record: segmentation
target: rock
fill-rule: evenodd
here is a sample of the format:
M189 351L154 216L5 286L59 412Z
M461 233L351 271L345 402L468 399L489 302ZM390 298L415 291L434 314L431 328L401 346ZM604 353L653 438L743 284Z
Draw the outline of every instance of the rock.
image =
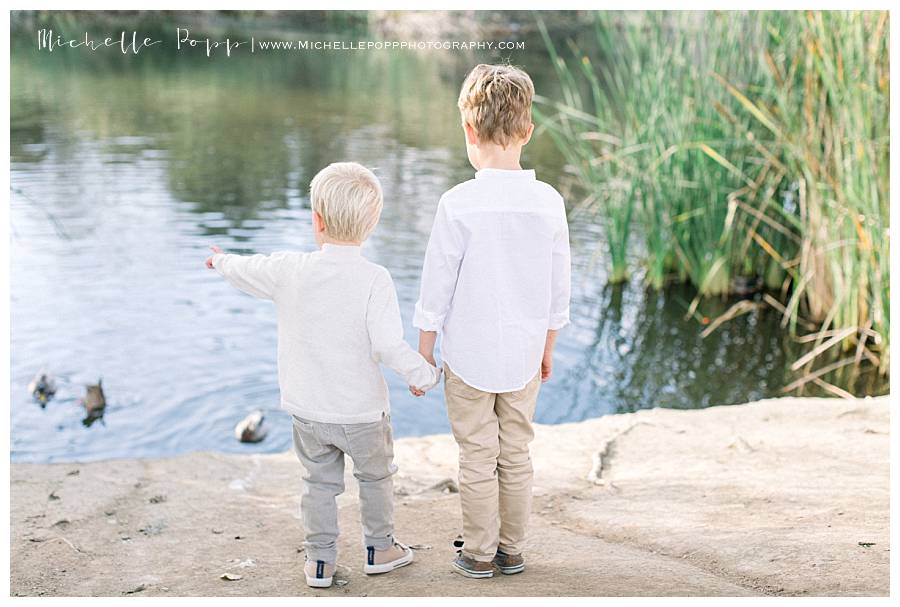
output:
M459 493L459 488L457 483L452 479L448 478L440 481L429 487L426 491L439 491L445 493Z
M152 523L148 524L138 530L138 531L147 536L153 536L158 535L162 532L166 525L164 521L159 521Z

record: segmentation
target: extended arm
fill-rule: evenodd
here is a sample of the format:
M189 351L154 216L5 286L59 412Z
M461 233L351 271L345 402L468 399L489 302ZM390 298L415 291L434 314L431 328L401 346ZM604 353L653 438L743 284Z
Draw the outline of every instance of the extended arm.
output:
M289 253L275 253L271 255L258 254L249 256L226 254L217 247L211 247L214 253L206 262L207 267L215 269L231 284L237 288L251 295L261 298L270 300L274 299L275 291L278 283L279 267Z

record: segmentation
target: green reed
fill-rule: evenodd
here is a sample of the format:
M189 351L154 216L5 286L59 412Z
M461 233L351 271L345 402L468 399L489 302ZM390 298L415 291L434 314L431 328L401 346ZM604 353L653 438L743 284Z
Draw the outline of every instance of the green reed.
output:
M833 346L856 350L851 355L856 364L864 356L877 363L881 372L887 374L889 363L889 27L888 12L809 12L771 12L764 16L769 39L762 55L767 68L763 89L749 92L720 76L721 83L766 132L765 146L773 154L761 171L781 163L787 176L798 184L800 252L787 264L793 287L787 305L792 325L803 314L822 326L814 344L821 349L828 337ZM857 329L838 340L832 333L850 328Z
M595 24L597 50L590 54L574 46L569 48L570 61L563 59L542 27L543 33L558 73L563 93L561 102L544 102L538 107L542 126L556 142L605 219L612 266L612 280L623 280L629 275L626 258L633 220L640 224L646 251L643 261L647 282L660 289L670 277L693 282L705 296L727 292L734 265L730 264L736 203L728 197L745 185L740 168L723 159L725 150L734 146L735 126L721 119L719 108L735 104L709 75L713 69L732 74L739 68L755 73L742 48L725 41L749 35L727 16L692 13L597 13Z
M856 349L848 359L854 364L866 357L886 374L889 360L888 175L888 13L773 12L731 13L602 13L595 14L596 48L557 47L539 23L557 72L562 93L559 100L538 99L539 126L553 138L585 192L584 205L594 207L605 223L613 282L625 280L632 269L627 254L633 233L644 237L639 258L648 284L661 289L669 280L688 281L699 290L691 314L702 296L728 293L737 277L759 280L775 295L766 299L782 309L789 329L818 327L811 345L819 355L837 346ZM802 361L809 372L816 356Z

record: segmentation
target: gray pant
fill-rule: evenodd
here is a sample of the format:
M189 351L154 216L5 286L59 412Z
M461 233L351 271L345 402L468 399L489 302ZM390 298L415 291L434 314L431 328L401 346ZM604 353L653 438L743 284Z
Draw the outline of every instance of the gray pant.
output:
M390 416L384 414L380 421L370 423L336 424L309 421L293 415L293 435L294 449L306 472L301 500L301 513L306 535L304 546L308 559L335 563L337 556L336 543L339 533L336 497L344 491L344 454L353 460L354 474L359 484L360 509L364 546L384 550L393 545L393 475L398 469L393 463L393 446Z

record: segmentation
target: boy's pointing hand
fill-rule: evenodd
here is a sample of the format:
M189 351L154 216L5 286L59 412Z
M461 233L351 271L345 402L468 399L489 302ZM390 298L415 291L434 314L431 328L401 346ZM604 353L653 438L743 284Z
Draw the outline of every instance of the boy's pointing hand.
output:
M208 269L214 269L213 262L213 257L209 256L206 260L205 264ZM210 250L215 254L219 254L224 252L222 249L215 245L211 245Z

